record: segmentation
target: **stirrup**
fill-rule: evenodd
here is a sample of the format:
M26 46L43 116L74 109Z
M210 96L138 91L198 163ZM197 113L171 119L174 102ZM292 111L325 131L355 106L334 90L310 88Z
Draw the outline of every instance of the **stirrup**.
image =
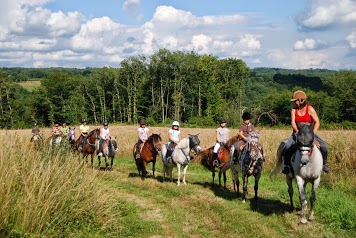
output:
M101 157L103 155L101 151L99 154L98 152L98 156Z
M172 159L170 155L168 158L167 156L167 161L168 163L172 163Z
M282 172L284 174L289 174L290 172L290 166L286 165L284 165Z
M140 159L140 154L138 152L135 156L136 159Z
M219 166L219 162L216 158L213 162L213 166L218 167Z

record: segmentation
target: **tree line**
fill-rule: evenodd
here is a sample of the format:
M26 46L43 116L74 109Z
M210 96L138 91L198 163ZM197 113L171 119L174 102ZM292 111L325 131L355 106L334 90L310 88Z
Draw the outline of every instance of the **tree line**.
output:
M292 70L269 68L249 69L242 60L234 58L221 59L211 54L200 55L194 52L172 52L163 48L149 57L140 55L123 60L118 68L109 67L78 69L52 68L40 69L6 68L0 69L0 128L26 128L35 122L43 126L49 126L56 122L74 124L80 123L82 118L86 118L90 123L98 124L107 119L110 123L136 123L142 118L146 118L150 125L171 123L172 119L198 126L216 126L219 118L224 117L228 120L231 127L238 127L241 122L241 116L244 111L252 112L254 122L263 125L272 125L290 124L290 110L293 105L289 102L294 90L303 90L307 93L309 102L316 108L320 118L325 124L340 123L354 127L356 119L356 101L355 94L356 72L348 70L333 71L329 70ZM26 80L41 80L41 85L30 91L17 83Z

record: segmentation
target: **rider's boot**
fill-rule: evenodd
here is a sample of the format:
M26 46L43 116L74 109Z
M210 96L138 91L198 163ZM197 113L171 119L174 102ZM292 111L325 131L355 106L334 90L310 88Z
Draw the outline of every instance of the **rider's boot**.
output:
M327 158L324 158L323 156L323 171L327 173L331 172L331 170L327 164Z
M214 167L218 167L219 165L218 154L217 153L213 153L213 165Z

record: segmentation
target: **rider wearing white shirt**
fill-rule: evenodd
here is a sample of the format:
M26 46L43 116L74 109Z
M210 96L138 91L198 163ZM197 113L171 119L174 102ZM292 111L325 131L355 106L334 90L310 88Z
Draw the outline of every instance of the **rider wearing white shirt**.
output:
M106 121L104 121L103 125L104 127L100 129L100 133L99 138L100 136L99 144L99 148L100 154L99 152L98 156L102 156L102 150L103 150L102 146L105 140L106 142L110 137L110 131L108 127L108 122Z
M140 126L137 131L138 137L138 142L136 144L136 153L135 158L138 159L140 158L140 145L143 143L145 143L149 136L149 130L146 126L146 121L145 119L141 119L140 122Z
M167 151L166 157L168 160L169 161L171 160L170 156L174 150L175 147L181 139L181 132L179 128L179 126L180 126L178 121L174 121L172 124L172 128L168 131L168 135L169 139Z

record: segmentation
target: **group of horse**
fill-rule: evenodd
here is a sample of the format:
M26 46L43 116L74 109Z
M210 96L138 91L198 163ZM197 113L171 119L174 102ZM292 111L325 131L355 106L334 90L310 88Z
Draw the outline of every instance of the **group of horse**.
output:
M258 199L258 185L262 172L263 164L265 160L262 146L259 142L260 134L257 132L251 132L248 141L241 151L233 146L240 138L235 136L228 140L225 145L220 147L219 156L219 166L214 166L213 147L202 150L200 146L200 141L197 135L190 135L179 142L168 160L166 156L167 152L168 144L163 144L160 135L156 134L151 135L141 148L139 158L136 157L136 143L133 148L133 156L137 166L138 174L144 179L147 174L147 164L152 162L152 171L154 176L155 170L156 158L160 152L163 164L163 183L167 174L169 174L171 183L173 181L172 172L175 166L178 171L177 184L180 185L181 169L183 167L183 177L182 182L186 185L186 174L190 161L195 158L199 160L201 164L212 172L212 184L214 184L215 173L219 169L219 184L221 187L221 177L223 174L224 183L223 188L226 189L226 172L231 168L234 187L234 191L239 194L239 181L238 174L241 173L243 184L243 188L242 201L245 202L248 192L247 186L249 177L253 175L255 179L254 190L254 199ZM296 143L296 150L291 159L293 169L286 176L291 207L294 209L292 180L296 178L302 210L300 223L305 224L309 221L314 221L314 208L316 197L316 189L318 188L322 171L322 155L314 140L314 133L311 125L302 123L298 125L299 131ZM282 170L284 155L286 141L282 141L277 151L277 161L276 166L270 175L271 179ZM309 219L306 219L307 200L306 195L306 187L307 183L312 183L312 188L310 200L311 206Z
M64 136L61 135L57 136L51 136L47 138L47 143L50 147L65 148L70 148L73 152L77 152L82 155L83 161L88 162L88 155L92 156L91 157L91 164L93 167L94 154L96 153L98 157L98 166L100 169L101 162L101 158L104 157L105 159L105 170L112 170L113 166L114 157L118 150L118 146L115 137L111 137L107 140L100 143L100 130L101 129L97 128L89 132L87 136L80 135L78 139L76 139L75 132L75 127L70 127L69 130L68 135ZM43 144L42 136L38 135L33 135L30 141L37 147ZM109 166L109 159L111 159L111 162Z

